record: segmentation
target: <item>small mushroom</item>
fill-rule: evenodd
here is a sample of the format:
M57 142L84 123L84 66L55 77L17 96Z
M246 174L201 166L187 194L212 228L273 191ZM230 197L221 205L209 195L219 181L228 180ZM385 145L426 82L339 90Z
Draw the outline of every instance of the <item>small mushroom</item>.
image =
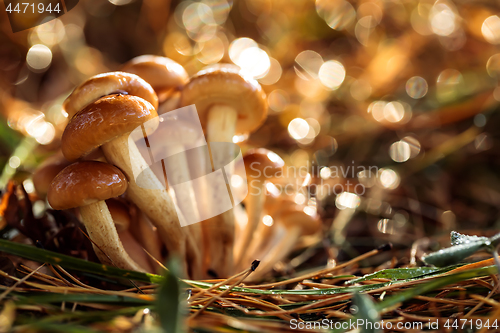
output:
M300 207L286 211L277 216L275 220L277 227L267 245L268 251L261 261L261 265L252 278L260 278L270 271L276 264L284 259L289 255L296 245L300 237L304 235L312 235L320 231L321 227L321 222L316 214L309 215L302 207Z
M127 206L116 199L108 199L106 202L116 228L119 237L126 251L133 260L141 265L141 266L146 268L148 272L154 272L153 266L151 264L150 258L143 249L143 246L134 237L131 231L130 224L131 226L131 217Z
M246 264L249 259L247 256L249 254L247 250L262 218L263 209L266 191L265 185L266 181L269 181L280 175L283 171L284 162L277 154L266 149L251 149L244 155L244 160L247 178L249 192L245 200L245 206L248 217L248 222L239 242L240 246L236 262L237 265L241 264Z
M52 181L58 173L66 167L71 164L63 155L59 150L57 153L49 157L40 164L35 171L33 175L33 184L37 194L40 198L44 199L46 196L49 188Z
M280 195L267 190L264 205L264 214L268 215L273 219L271 224L265 224L263 220L261 219L254 234L252 241L247 252L247 259L251 259L260 258L268 250L266 247L273 233L274 228L276 228L273 221L284 212L299 208L304 206L298 206L289 195Z
M168 58L159 56L149 55L142 55L131 60L122 66L121 71L136 74L150 84L158 96L161 105L168 102L166 101L177 91L181 88L189 81L189 77L183 66Z
M101 98L77 113L69 122L62 136L62 151L66 158L70 160L78 159L100 145L108 162L119 167L129 179L129 187L128 196L151 220L156 227L170 254L186 259L186 237L181 228L175 207L171 197L149 167L133 141L129 140L130 132L150 119L156 119L157 115L154 106L142 98L130 95L109 95ZM141 172L143 184L139 187L134 176Z
M258 128L266 118L267 112L267 102L265 94L258 82L253 79L244 77L240 72L239 67L226 64L211 66L197 73L183 89L181 95L180 107L195 104L202 124L206 131L208 143L221 142L232 142L234 135L247 134ZM206 237L214 243L211 255L210 269L214 271L220 276L228 275L233 266L232 258L235 228L233 211L229 210L219 216L217 223L213 221L201 224L203 228L207 233ZM219 149L215 154L212 150L212 161L215 168L222 168L226 162L234 159L234 145L224 145L224 149ZM227 190L222 188L212 189L214 196L209 204L216 205L222 201L217 196ZM228 180L232 175L226 175Z
M81 218L94 245L94 249L101 262L119 267L119 268L138 271L146 271L143 267L135 262L126 252L120 239L105 200L116 197L124 193L127 188L127 182L124 174L117 168L107 163L92 161L85 161L72 164L62 170L54 179L49 188L47 197L50 204L54 209L61 210L79 207Z

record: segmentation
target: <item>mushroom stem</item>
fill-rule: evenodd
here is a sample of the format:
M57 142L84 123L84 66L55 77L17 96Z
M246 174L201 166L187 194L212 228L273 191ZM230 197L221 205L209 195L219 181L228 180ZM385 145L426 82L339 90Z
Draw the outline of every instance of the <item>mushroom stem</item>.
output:
M263 223L260 219L252 240L244 254L245 259L241 260L241 262L237 269L239 269L250 259L255 259L263 257L262 253L267 253L269 241L275 227L276 226L268 226Z
M147 218L141 211L137 211L136 223L131 223L131 231L133 235L136 239L153 258L148 256L148 260L154 269L154 271L161 274L163 269L158 265L155 259L162 263L163 259L161 252L161 242L156 231Z
M231 142L235 134L236 127L237 113L235 109L231 107L223 105L215 105L210 110L208 114L207 127L207 138L208 142ZM220 156L220 159L213 161L215 165L223 165L224 161L232 160L234 152L232 146L228 145L228 150L219 152L216 156L211 155L214 159ZM222 158L230 158L225 160Z
M90 238L92 240L94 249L100 261L109 265L113 265L120 268L129 270L146 272L146 270L139 265L127 254L119 237L111 215L105 201L99 201L79 208L82 221L86 228Z
M170 180L171 184L178 184L185 183L186 185L180 190L174 192L177 199L177 203L187 221L199 221L199 214L197 205L197 201L195 196L193 187L189 184L190 178L188 161L182 145L172 145L168 147L171 155L168 159L168 163L164 163L165 170ZM188 233L192 238L194 243L199 250L203 243L201 227L198 223L187 225L186 228Z
M210 260L209 268L216 272L220 277L225 277L230 275L233 264L233 249L235 228L234 219L234 213L232 209L221 214L219 218L207 220L203 224L202 228L207 233L206 237L211 241L208 248ZM236 129L237 113L235 109L231 107L223 105L215 105L210 110L208 114L207 127L207 140L210 146L211 142L232 142ZM215 152L211 149L212 164L214 168L223 168L226 162L234 160L234 149L233 145L224 145L224 149L219 149ZM220 201L217 195L229 192L229 185L226 189L212 189L214 196L212 205L217 205ZM230 175L225 175L226 181L230 181Z
M196 271L201 270L201 255L197 251L192 241L188 241L186 247L186 236L181 228L174 204L170 196L144 159L135 144L129 144L128 135L123 135L103 145L102 148L107 160L111 163L119 167L127 177L129 181L129 197L151 220L157 229L170 254L179 256L184 261L186 257L186 250L189 252L187 257L193 262L193 274L197 276L201 273ZM144 183L142 188L136 183L134 175L142 173L141 179Z
M246 198L245 204L248 217L248 222L242 233L239 243L238 254L235 266L246 265L248 260L250 260L249 256L251 253L248 249L256 233L257 228L262 218L262 214L265 197L264 181L260 179L254 179L250 181L249 193Z

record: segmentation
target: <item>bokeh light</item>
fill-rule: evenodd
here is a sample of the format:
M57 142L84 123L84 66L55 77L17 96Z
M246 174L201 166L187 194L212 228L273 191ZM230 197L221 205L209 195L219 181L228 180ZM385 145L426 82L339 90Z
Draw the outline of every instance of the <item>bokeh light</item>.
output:
M427 93L428 89L428 85L426 80L423 78L419 76L415 76L407 80L406 87L406 91L408 95L412 98L417 99L423 98Z
M455 13L448 3L441 2L437 2L432 8L429 15L430 24L434 33L440 36L448 36L452 34L457 28L457 18Z
M332 90L338 89L345 79L346 73L344 66L338 61L331 60L326 62L320 67L318 75L321 82L324 86Z
M395 234L396 232L394 222L392 219L380 219L377 225L377 229L382 233L387 234Z
M203 63L208 65L217 63L223 58L225 50L224 44L222 40L216 36L203 43L203 47L197 57L198 60Z
M304 80L317 79L321 68L324 63L323 59L320 54L314 51L310 50L300 52L297 56L296 55L294 68L296 73L300 78Z
M36 71L40 71L44 70L48 68L52 61L52 53L50 49L46 46L42 44L36 44L31 47L28 51L26 58L27 63L30 68Z
M270 227L274 224L274 220L273 219L270 215L264 215L262 219L263 224L269 227Z
M389 149L389 154L392 160L396 162L404 162L408 160L409 160L411 152L410 146L407 142L401 141L397 141L392 144Z
M259 48L256 42L249 38L239 38L232 42L229 47L229 55L232 61L241 68L241 70L250 76L257 79L265 76L271 68L271 61L266 51Z
M182 16L182 22L187 31L193 32L197 32L206 25L215 25L215 21L213 15L212 9L207 4L200 2L195 2L188 5L184 10Z
M304 139L308 134L310 130L310 127L308 123L305 119L299 118L295 118L289 123L288 127L288 131L291 137L297 140Z
M360 205L361 201L360 197L357 194L348 192L342 192L336 196L335 204L338 209L342 210L347 208L351 209L355 209L356 208Z
M386 120L392 123L396 123L400 121L404 118L405 114L405 109L402 103L401 103L397 101L393 101L386 104L383 109L383 115Z
M500 76L500 52L496 54L491 56L488 60L486 66L487 71L490 76L494 78L499 78Z
M270 61L270 66L268 72L263 76L258 79L261 84L266 85L272 85L278 82L282 75L283 71L279 61L271 57L269 57Z
M277 89L272 91L272 92L268 94L268 101L269 107L272 111L279 112L283 111L289 103L289 96L287 92L283 90L279 89Z
M500 17L496 15L494 15L489 17L483 22L481 30L482 34L486 41L492 44L500 44Z
M400 183L400 178L398 174L393 170L388 168L383 168L379 170L378 180L379 178L380 183L384 188L389 189L394 189L398 187Z
M337 30L341 30L345 29L351 25L355 21L356 17L356 12L352 5L348 2L344 0L316 0L316 9L319 16L323 18L330 28Z
M63 25L62 21L57 18L40 25L34 29L30 35L30 40L31 44L43 44L47 46L51 47L63 41L66 33L64 23Z
M462 74L458 70L454 69L444 69L439 75L437 79L436 86L436 90L437 98L442 101L446 101L455 98L460 92L464 84L464 80Z

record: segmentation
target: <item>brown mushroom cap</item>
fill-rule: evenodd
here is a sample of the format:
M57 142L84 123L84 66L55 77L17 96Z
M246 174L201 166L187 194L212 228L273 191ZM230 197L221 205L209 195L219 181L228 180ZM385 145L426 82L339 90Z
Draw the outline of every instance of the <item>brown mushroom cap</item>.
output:
M247 174L250 177L254 178L258 178L269 179L274 178L280 174L283 170L284 162L277 154L269 150L262 148L257 149L252 149L247 152L243 157Z
M154 107L147 101L139 97L128 95L108 95L91 104L74 116L66 127L62 137L62 151L65 157L71 161L75 160L88 153L99 146L116 138L132 131L145 122L156 117L157 113Z
M60 171L66 167L71 163L65 159L61 151L58 151L57 153L49 157L40 164L35 171L33 175L33 183L36 191L40 196L45 197L52 181Z
M54 209L60 210L73 208L88 205L100 201L116 197L124 193L128 187L126 178L122 172L114 166L106 163L94 161L85 161L72 164L62 170L53 180L49 188L47 197L50 204Z
M173 88L178 89L185 85L189 81L189 77L182 65L168 58L159 56L149 55L142 55L131 60L122 66L122 71L135 74L142 78L151 85L157 94L160 94Z
M217 105L225 105L230 106L236 110L238 114L236 129L238 135L252 132L260 126L267 116L267 101L266 96L258 82L251 78L244 77L241 73L239 67L227 64L220 64L218 65L210 66L194 75L183 89L181 97L180 106L187 106L195 103L201 121L203 126L206 127L207 115L212 106Z
M285 211L276 218L277 221L279 221L289 228L292 227L297 227L301 228L301 235L311 235L316 233L320 230L321 226L321 222L317 215L312 216L305 213L302 207L297 207L297 208Z
M110 199L106 200L106 204L109 210L114 223L118 233L128 230L131 222L131 219L128 208L125 204L116 199Z
M90 78L75 89L63 104L63 108L68 114L70 120L76 113L103 96L116 93L123 93L140 97L152 104L155 109L158 107L158 98L152 87L146 81L135 74L120 72L111 72L97 75Z

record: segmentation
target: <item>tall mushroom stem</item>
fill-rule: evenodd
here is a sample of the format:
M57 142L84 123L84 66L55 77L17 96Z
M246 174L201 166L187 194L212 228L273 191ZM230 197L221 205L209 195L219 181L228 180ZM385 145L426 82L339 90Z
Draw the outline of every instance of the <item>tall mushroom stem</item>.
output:
M171 253L177 255L182 259L185 258L186 251L188 251L187 256L193 267L192 277L195 278L201 274L201 255L197 249L193 241L189 236L186 243L186 236L181 228L174 204L170 196L142 156L135 144L129 144L128 135L122 135L101 146L108 161L109 162L119 167L127 177L129 181L129 197L151 220L156 227L162 239ZM144 182L142 187L137 184L134 175L138 175L142 172L141 181Z
M252 149L247 152L244 157L244 162L246 171L249 190L245 203L248 216L248 223L241 236L238 260L236 262L236 266L247 264L251 254L249 248L256 235L256 231L262 219L262 215L266 193L265 185L266 181L277 176L281 173L284 162L278 155L266 149Z
M248 253L247 258L259 258L269 251L273 234L280 225L276 222L269 226L263 223L259 223L255 232L253 239L246 252ZM270 193L268 193L264 201L264 209L265 213L270 215L274 219L280 216L284 212L291 210L294 207L304 207L298 206L289 198L281 198Z
M238 243L237 254L237 258L234 262L238 268L241 264L246 265L250 257L251 253L248 249L252 240L256 235L257 228L261 222L265 196L264 180L258 179L254 179L250 181L249 192L245 201L245 207L247 212L248 220L246 227L242 232L242 234Z
M189 186L190 177L188 161L184 151L184 146L175 144L168 147L171 155L168 159L168 163L163 164L166 170L164 170L172 184L178 184L185 183L189 185L180 190L174 192L177 199L177 203L187 221L199 221L199 213L193 187ZM192 237L193 241L197 248L199 253L203 243L201 227L198 223L193 223L185 227L190 237Z
M105 201L99 201L79 208L82 221L85 226L91 240L92 240L94 249L100 261L109 265L113 265L120 268L130 270L145 272L145 269L139 265L127 254L119 237L111 215Z
M221 277L229 276L231 273L231 268L233 264L233 249L235 229L234 214L232 209L221 214L219 218L211 219L203 223L202 228L207 233L206 237L210 240L208 249L210 258L210 269L214 270ZM213 168L223 166L228 161L232 161L234 157L234 149L233 145L224 145L224 149L218 149L214 151L210 143L214 142L228 142L232 143L236 128L237 113L235 109L231 107L223 105L214 105L208 113L207 128L207 139L211 152ZM215 188L211 190L215 195L211 204L216 205L220 202L219 194L231 192L228 185L226 189ZM225 175L227 183L230 181L230 175Z

